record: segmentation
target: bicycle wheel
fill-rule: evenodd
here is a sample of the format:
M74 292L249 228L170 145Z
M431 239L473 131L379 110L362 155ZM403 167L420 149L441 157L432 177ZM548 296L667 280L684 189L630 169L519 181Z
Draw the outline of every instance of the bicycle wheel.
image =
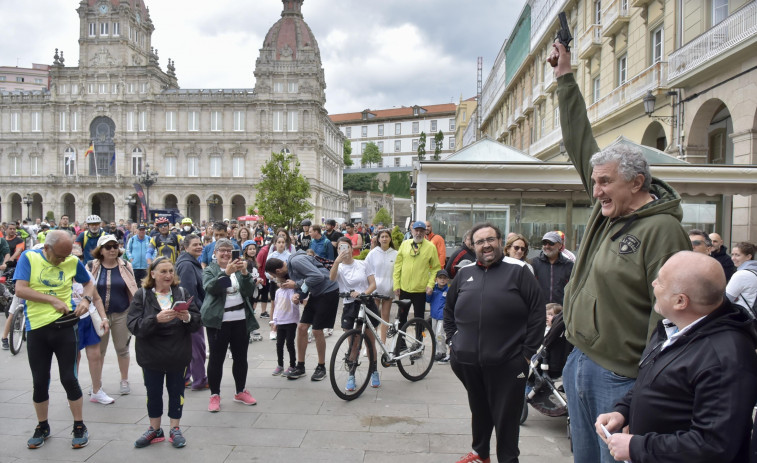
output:
M10 352L14 355L18 354L20 352L24 339L24 332L25 328L23 307L18 307L13 316L11 328L9 335Z
M357 399L369 384L372 371L370 367L373 361L373 352L368 348L368 357L361 357L361 349L367 345L367 336L358 329L352 329L343 334L337 341L333 349L330 361L329 375L332 388L338 397L347 401ZM350 377L354 377L354 384L349 384L350 390L347 389Z
M411 381L417 381L424 378L432 368L436 351L436 344L430 324L426 321L420 318L413 318L405 323L400 330L406 334L398 333L399 338L395 350L395 355L399 355L403 352L414 352L411 356L397 360L397 365L400 372L405 378Z

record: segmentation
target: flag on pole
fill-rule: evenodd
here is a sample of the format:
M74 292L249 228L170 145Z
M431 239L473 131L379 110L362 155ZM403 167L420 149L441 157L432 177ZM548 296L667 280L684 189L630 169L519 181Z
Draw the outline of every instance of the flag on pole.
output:
M85 159L90 153L94 154L94 146L92 141L89 147L86 151L85 154Z
M113 165L116 159L116 155L115 151L114 151L110 161L110 166L114 166Z

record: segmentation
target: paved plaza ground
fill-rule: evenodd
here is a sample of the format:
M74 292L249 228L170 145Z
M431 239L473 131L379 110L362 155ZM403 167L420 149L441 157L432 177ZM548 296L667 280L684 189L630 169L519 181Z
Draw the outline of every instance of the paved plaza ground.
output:
M70 446L72 420L57 373L57 364L53 363L49 420L53 436L41 449L29 450L25 445L36 424L32 401L32 381L25 350L16 356L0 350L0 463L38 461L137 462L143 459L163 462L200 462L204 463L241 461L324 462L454 462L470 450L470 414L465 391L448 365L435 364L428 377L415 383L405 380L396 369L381 369L382 385L379 389L368 388L358 400L346 402L336 397L327 380L312 383L309 378L316 363L314 343L309 345L306 366L309 376L294 381L270 375L276 364L275 342L268 340L268 326L262 329L265 340L251 344L249 351L248 389L259 402L255 407L233 402L232 360L226 359L221 394L221 413L207 413L209 392L187 391L181 426L188 443L184 449L174 449L167 441L142 449L135 449L133 443L148 427L144 388L132 345L130 377L132 394L121 396L117 395L119 375L112 345L107 354L103 377L105 390L117 401L106 406L89 402L87 394L91 383L85 358L79 376L85 396L84 419L89 429L90 443L85 449L73 450ZM564 418L548 418L531 409L528 420L520 429L521 463L572 463ZM327 356L341 331L337 330L327 341ZM168 431L168 419L164 415L164 431Z

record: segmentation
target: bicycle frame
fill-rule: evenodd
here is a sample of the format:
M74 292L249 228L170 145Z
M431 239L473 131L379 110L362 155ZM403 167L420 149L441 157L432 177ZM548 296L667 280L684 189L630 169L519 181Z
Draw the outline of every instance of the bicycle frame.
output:
M413 338L410 334L403 331L398 328L392 340L392 345L389 351L386 345L382 342L376 330L371 323L367 323L366 315L370 317L389 328L394 328L393 324L385 321L379 316L372 311L368 309L365 303L361 302L359 312L354 324L353 328L358 328L358 322L362 323L361 333L365 334L366 325L374 338L386 356L388 362L395 362L398 360L406 358L418 353L422 350L422 345L414 350L406 350L402 354L395 356L393 352L398 335L404 335Z

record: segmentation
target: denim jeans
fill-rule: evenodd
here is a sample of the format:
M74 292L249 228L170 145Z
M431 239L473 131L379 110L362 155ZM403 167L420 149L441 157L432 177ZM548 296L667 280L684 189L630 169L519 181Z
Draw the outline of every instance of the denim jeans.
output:
M594 424L598 415L612 411L615 405L634 385L635 379L618 375L598 365L576 347L570 354L563 371L563 382L568 401L571 434L574 457L574 463L612 463L616 460L610 455L608 447L596 433Z

